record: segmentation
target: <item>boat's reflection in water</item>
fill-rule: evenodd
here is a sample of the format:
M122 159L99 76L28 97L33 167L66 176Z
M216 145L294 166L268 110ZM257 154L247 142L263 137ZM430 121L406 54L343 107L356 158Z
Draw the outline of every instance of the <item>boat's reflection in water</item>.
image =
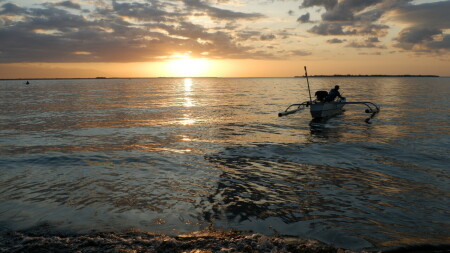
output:
M314 139L310 139L311 143L317 142L317 139L324 139L328 140L333 139L338 139L342 135L341 122L338 118L322 118L318 119L312 119L309 124L310 128L310 132L311 136Z

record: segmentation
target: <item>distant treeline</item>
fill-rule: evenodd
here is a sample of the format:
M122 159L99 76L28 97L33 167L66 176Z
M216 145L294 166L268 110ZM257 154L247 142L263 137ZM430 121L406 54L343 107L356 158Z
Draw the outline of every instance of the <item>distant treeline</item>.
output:
M307 76L310 77L441 77L437 75L351 75L349 74L345 75L340 75L336 74L334 75L317 75ZM296 78L302 78L306 76L304 76L293 76Z

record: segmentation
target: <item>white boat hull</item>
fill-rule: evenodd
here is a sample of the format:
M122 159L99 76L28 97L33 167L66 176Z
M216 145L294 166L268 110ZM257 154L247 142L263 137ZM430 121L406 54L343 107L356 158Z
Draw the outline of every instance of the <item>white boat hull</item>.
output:
M343 108L345 104L345 100L340 100L335 102L317 103L311 105L310 108L311 115L314 119L327 118L331 117L338 114L342 113Z

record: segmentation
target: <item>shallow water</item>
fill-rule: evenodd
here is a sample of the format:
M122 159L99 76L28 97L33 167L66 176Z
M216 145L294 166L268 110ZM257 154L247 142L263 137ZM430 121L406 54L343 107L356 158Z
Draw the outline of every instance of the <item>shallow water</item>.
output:
M307 101L306 80L299 78L209 78L191 79L32 80L30 86L21 81L0 81L0 226L2 230L27 229L44 224L57 231L84 233L91 231L121 231L130 227L152 232L175 234L196 231L211 226L215 228L249 230L269 235L279 234L317 239L335 246L353 249L378 249L414 244L437 244L450 242L450 178L449 173L450 155L450 99L450 78L310 78L312 90L327 89L339 83L347 101L371 101L381 106L381 112L368 125L364 121L368 116L360 106L348 105L344 113L325 122L311 124L309 111L278 118L276 114L292 103Z

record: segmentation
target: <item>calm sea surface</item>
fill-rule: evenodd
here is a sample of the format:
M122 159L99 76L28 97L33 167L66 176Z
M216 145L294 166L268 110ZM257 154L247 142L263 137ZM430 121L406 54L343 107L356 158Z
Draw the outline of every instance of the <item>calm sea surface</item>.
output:
M290 104L307 100L306 80L299 78L211 78L207 79L176 79L32 80L30 86L21 81L0 81L0 230L20 230L44 225L54 230L81 233L92 231L120 231L131 228L152 232L175 234L197 231L209 226L222 229L250 230L268 235L276 234L317 239L335 246L353 249L381 249L405 245L450 243L450 78L310 78L312 90L329 89L338 83L347 101L371 101L381 106L381 113L372 120L372 124L365 124L364 106L347 105L344 113L325 122L310 124L311 117L308 111L280 118L276 115Z

